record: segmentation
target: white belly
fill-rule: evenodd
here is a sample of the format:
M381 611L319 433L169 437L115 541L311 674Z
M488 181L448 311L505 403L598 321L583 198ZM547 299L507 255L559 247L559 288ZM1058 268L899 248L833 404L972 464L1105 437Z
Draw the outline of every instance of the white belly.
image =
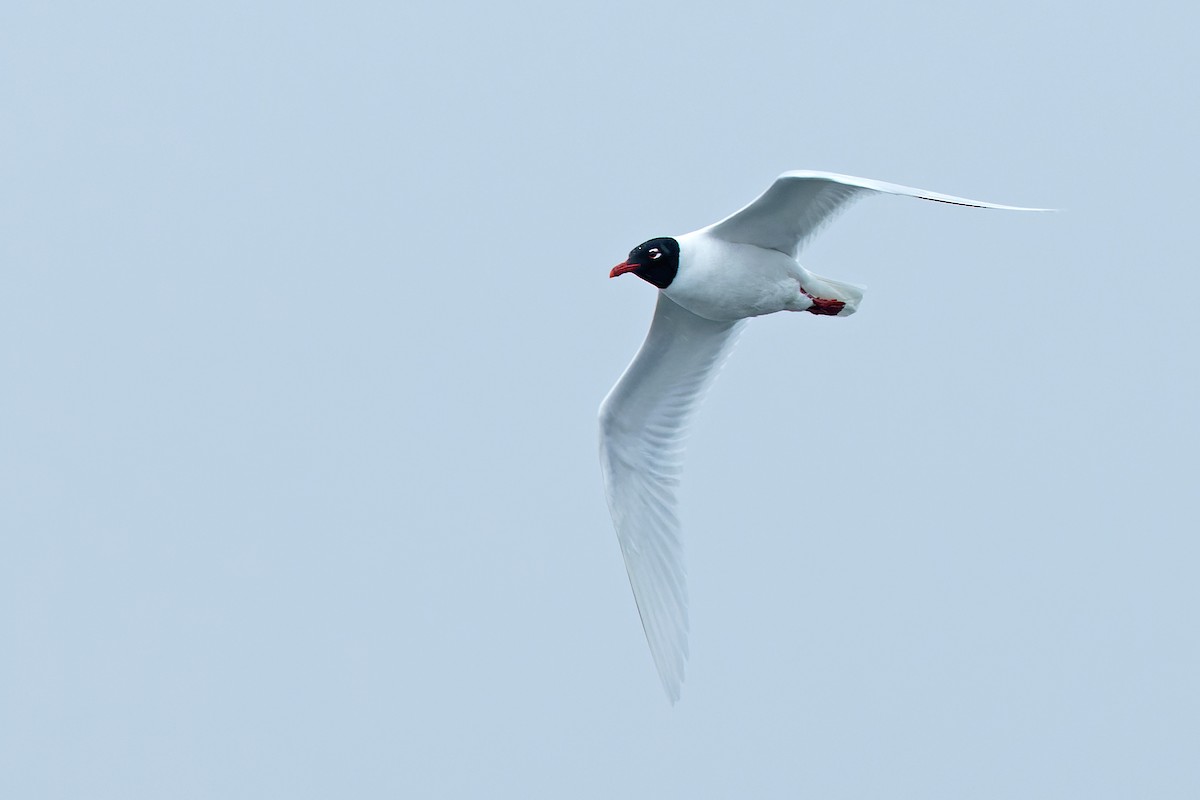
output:
M709 319L723 321L774 313L785 309L802 310L810 302L801 290L802 270L797 262L784 253L751 245L727 242L698 231L677 237L680 247L679 270L673 282L663 291L672 300L696 314Z

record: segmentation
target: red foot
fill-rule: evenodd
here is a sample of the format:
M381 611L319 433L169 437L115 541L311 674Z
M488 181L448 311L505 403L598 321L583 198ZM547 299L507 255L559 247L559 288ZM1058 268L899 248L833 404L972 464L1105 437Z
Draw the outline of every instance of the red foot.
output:
M845 303L839 300L816 297L809 295L814 305L804 310L815 315L824 315L833 316L838 314L844 308Z

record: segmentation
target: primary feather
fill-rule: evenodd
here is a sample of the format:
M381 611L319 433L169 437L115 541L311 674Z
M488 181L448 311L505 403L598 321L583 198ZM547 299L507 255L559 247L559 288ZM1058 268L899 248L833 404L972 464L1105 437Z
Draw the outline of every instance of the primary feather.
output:
M662 682L672 702L678 700L687 652L687 595L676 497L688 427L700 402L731 349L743 322L713 322L691 313L660 292L651 328L642 348L600 406L600 454L609 505L646 637Z

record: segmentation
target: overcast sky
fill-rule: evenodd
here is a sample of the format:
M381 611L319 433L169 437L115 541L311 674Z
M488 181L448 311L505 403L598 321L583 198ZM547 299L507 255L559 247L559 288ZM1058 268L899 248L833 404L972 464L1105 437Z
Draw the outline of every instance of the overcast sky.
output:
M1197 510L1197 105L1196 8L1182 3L1095 4L1061 12L1043 3L556 3L40 3L8 1L0 15L0 795L13 798L918 798L922 800L1200 797L1200 514ZM644 338L656 297L647 283L606 277L635 243L708 225L749 201L784 169L842 171L996 202L1064 208L1052 216L983 211L884 197L865 200L827 229L802 258L813 271L870 287L859 314L848 319L783 314L752 321L694 426L682 493L691 598L691 659L681 702L672 709L653 669L605 506L596 453L596 408Z

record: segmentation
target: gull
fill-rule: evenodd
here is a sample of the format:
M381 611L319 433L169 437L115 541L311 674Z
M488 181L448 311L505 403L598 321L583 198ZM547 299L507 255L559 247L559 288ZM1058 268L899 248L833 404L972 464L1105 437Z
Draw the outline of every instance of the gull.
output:
M1019 211L1048 211L973 200L880 181L826 172L802 170L782 173L762 195L735 213L707 227L679 236L653 238L634 247L627 259L610 270L610 277L631 273L659 289L656 310L645 342L600 406L600 459L608 503L645 635L664 690L673 705L679 698L688 650L687 594L677 498L687 431L704 396L725 361L747 318L784 311L805 312L821 316L848 316L856 312L864 292L858 287L813 274L797 261L798 254L815 233L858 198L873 194L900 195L953 205Z

